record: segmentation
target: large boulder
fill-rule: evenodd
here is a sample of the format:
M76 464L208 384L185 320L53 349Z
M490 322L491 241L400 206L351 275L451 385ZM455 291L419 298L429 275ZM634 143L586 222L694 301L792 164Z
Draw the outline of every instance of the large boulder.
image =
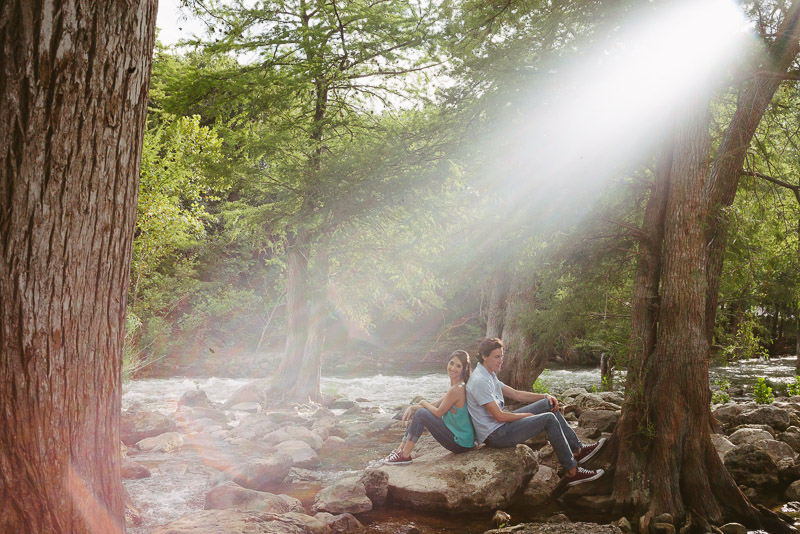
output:
M724 456L731 450L735 448L735 445L723 434L712 434L711 437L712 442L721 460L724 460Z
M128 458L123 457L121 460L121 477L124 479L140 479L150 477L151 473L147 467Z
M136 443L136 448L142 451L153 452L162 452L167 453L181 448L184 442L181 434L174 432L169 432L156 436L143 439Z
M741 425L766 425L777 431L784 431L791 425L792 419L788 410L782 407L771 405L741 404L726 404L714 410L712 414L725 430L729 431Z
M349 477L336 482L334 485L324 488L318 492L315 498L315 503L312 509L316 512L328 512L334 514L348 513L355 514L365 512L371 510L373 505L367 495L364 483L359 477Z
M788 444L795 452L800 453L800 428L794 426L790 426L784 432L777 434L777 439Z
M259 402L272 382L273 378L263 378L245 384L237 389L223 405L223 409L228 409L240 403L251 402Z
M135 409L131 409L122 413L120 424L120 438L125 445L132 446L143 439L156 436L168 432L172 432L176 430L176 426L174 421L165 415L155 412Z
M182 395L178 402L178 407L184 406L195 407L214 408L213 404L208 397L204 390L197 389L195 390L189 390Z
M296 440L289 440L278 444L275 448L279 453L287 455L292 458L292 466L302 468L312 468L317 467L320 463L319 457L314 449L304 441Z
M231 509L248 510L275 513L299 512L303 514L304 510L301 502L296 498L281 494L280 495L244 488L232 482L226 482L211 489L205 496L205 509Z
M293 512L282 514L275 514L263 512L232 510L205 510L188 514L166 525L156 528L152 534L213 534L226 533L249 534L331 534L331 529L324 521L304 514Z
M292 458L284 454L276 454L266 458L253 459L231 469L227 473L234 482L245 488L263 491L273 488L283 481L292 466Z
M730 435L728 439L735 445L740 445L754 443L761 441L774 439L772 434L767 431L759 429L745 427L737 430Z
M550 467L544 465L540 465L536 473L530 481L525 489L522 499L525 506L539 506L549 501L552 492L558 484L559 478L556 471Z
M575 523L568 522L564 523L528 523L497 529L487 531L483 534L592 534L623 534L623 531L618 527L614 525L605 525L590 523L579 522Z
M267 414L261 413L257 413L242 418L238 426L229 432L225 440L230 441L238 439L255 441L260 440L267 434L278 429L279 425L270 418Z
M364 527L352 514L346 513L335 515L325 512L319 512L314 515L314 517L326 523L330 528L333 534L348 534L362 531Z
M578 420L579 426L589 428L595 428L602 432L611 432L616 425L620 415L618 411L595 409L587 409L582 412Z
M485 448L461 454L453 454L440 447L436 450L414 459L413 464L400 466L381 466L374 469L384 472L388 475L388 500L400 505L422 510L437 511L491 511L508 506L517 492L535 474L538 467L533 451L525 445L518 445L514 448L500 449Z
M756 444L744 444L736 447L725 455L724 462L726 468L737 483L752 488L768 488L776 486L779 482L778 467L775 462L765 450Z

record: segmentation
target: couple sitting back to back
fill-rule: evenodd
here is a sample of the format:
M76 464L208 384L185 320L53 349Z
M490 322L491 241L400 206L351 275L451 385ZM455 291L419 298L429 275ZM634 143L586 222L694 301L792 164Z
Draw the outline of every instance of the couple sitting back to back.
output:
M411 462L410 453L426 427L435 439L453 453L465 452L480 444L498 448L513 447L545 432L565 472L565 484L569 486L595 480L603 475L603 469L589 470L579 467L599 451L605 440L586 445L582 444L560 412L557 399L550 395L516 390L502 383L496 376L503 364L503 344L499 338L487 338L481 342L478 351L478 364L470 376L469 356L464 350L452 353L446 367L452 385L444 397L433 403L423 401L408 408L403 416L403 421L411 421L400 446L383 460L388 464L407 464ZM503 411L506 398L528 404L512 412Z

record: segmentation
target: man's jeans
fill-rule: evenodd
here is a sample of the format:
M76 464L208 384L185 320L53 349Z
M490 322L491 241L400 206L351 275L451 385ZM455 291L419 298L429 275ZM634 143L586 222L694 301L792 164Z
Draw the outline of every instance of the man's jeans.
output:
M416 443L426 427L433 437L444 447L448 450L454 453L460 453L472 450L471 448L466 448L455 442L454 435L446 425L442 418L437 417L428 410L420 407L415 413L406 431L403 441L409 441Z
M511 447L523 443L544 431L548 440L554 449L561 465L567 470L571 469L577 465L572 451L577 451L581 445L580 441L560 412L550 412L551 406L547 399L542 399L515 411L515 413L530 413L536 415L515 421L506 423L499 427L486 438L485 442L488 446L500 448Z

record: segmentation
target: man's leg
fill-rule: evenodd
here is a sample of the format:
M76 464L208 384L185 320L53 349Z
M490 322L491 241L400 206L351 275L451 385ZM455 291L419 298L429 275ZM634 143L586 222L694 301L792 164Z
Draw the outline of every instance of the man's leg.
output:
M548 440L553 447L562 466L568 471L576 467L577 463L573 456L571 446L562 429L556 414L550 411L504 424L486 438L487 446L502 448L515 446L528 440L542 432L546 432Z
M551 405L547 399L542 399L514 411L517 413L528 413L535 414L554 413L558 422L562 432L567 441L572 452L576 452L581 448L581 443L579 439L572 428L564 418L560 411L556 412L551 412Z

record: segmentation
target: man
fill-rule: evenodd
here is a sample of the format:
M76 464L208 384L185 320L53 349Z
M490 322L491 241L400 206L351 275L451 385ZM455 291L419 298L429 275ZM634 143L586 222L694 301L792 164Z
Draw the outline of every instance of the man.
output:
M605 442L605 437L593 444L583 445L560 412L557 399L550 395L516 390L502 383L496 376L503 364L503 342L497 338L487 338L481 342L478 351L478 363L466 387L468 409L473 423L478 444L485 442L490 447L511 447L524 442L545 431L565 472L564 482L568 487L599 479L604 473L603 469L589 470L578 466L594 456ZM515 401L530 403L514 412L503 411L505 397Z

